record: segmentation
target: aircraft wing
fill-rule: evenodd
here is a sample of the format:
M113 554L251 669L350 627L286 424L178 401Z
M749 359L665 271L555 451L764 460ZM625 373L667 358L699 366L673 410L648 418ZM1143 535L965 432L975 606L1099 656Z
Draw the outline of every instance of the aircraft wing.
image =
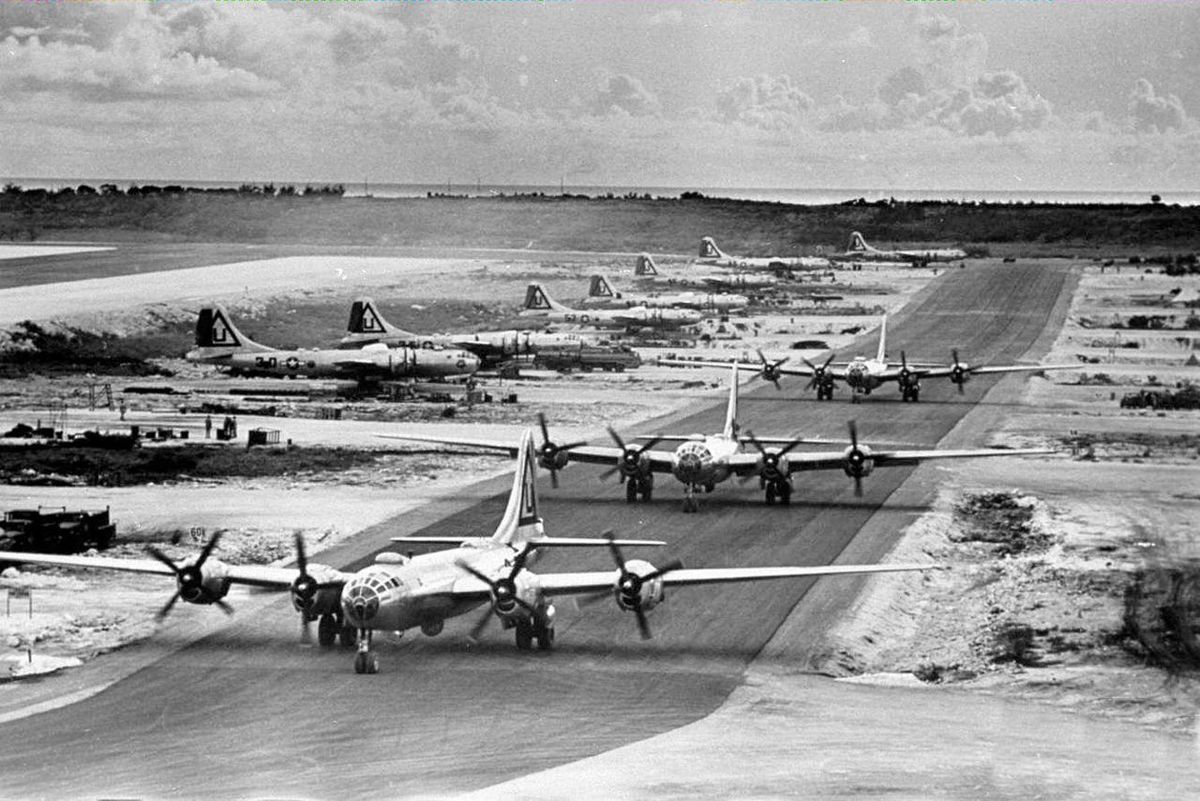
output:
M884 466L912 466L927 460L954 458L981 458L1001 456L1030 455L1043 455L1055 453L1050 449L1006 449L922 450L869 450L864 447L865 457L877 467ZM787 457L788 473L832 469L845 469L847 457L845 450L834 452L789 453Z
M379 434L375 435L384 438L458 446L503 452L515 457L520 447L517 443L469 438L408 434ZM566 451L569 461L594 464L615 465L624 453L622 449L614 446L597 446L579 445ZM671 454L651 451L646 455L650 457L652 469L661 472L671 470Z
M604 538L542 537L529 542L530 546L535 548L548 547L609 547L610 543L622 547L664 546L667 542L658 540L622 539L611 540ZM491 541L488 537L450 537L416 536L414 537L393 537L390 541L403 544L435 544L459 546L469 542L482 545Z
M727 369L733 365L733 361L705 360L693 360L661 358L656 361L660 365L676 367L706 367ZM815 371L807 366L787 364L778 366L777 370L782 375L812 377ZM846 373L845 369L851 362L831 362L827 374L837 380L845 380ZM738 361L738 369L742 371L760 373L764 367L759 363Z
M154 559L130 559L107 557L95 557L8 551L2 551L0 555L0 561L48 566L106 570L160 575L173 577L174 573L168 566ZM282 568L266 566L225 564L226 575L234 583L271 589L288 590L300 572L295 568Z
M941 565L893 564L816 566L806 567L774 567L679 569L668 572L662 576L663 585L669 587L742 582L789 578L805 578L836 575L918 571L939 569ZM591 572L538 574L538 583L547 596L593 593L614 589L618 578L617 570Z
M967 367L965 373L972 375L1023 372L1034 372L1046 370L1080 369L1084 366L1080 364L1071 365L1012 365ZM949 377L955 372L953 366L940 366L932 368L915 370L921 378Z

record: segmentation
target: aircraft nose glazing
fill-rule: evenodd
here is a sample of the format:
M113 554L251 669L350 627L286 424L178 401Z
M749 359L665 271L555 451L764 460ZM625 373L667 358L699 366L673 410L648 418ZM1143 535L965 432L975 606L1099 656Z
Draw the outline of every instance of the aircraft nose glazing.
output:
M375 616L379 608L380 600L378 592L365 584L358 584L347 588L343 601L344 612L349 619L357 625L365 625Z
M701 445L685 445L677 451L675 471L680 478L686 478L699 475L711 460L711 456L705 447Z

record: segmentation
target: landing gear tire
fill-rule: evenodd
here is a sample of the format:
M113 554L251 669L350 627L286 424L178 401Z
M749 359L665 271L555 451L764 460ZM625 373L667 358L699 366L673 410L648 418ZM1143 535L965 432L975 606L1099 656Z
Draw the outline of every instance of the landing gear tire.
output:
M534 635L537 641L538 649L544 651L548 651L553 648L555 637L555 630L552 624L548 626L537 626Z
M769 483L766 488L765 493L765 503L769 506L775 505L776 499L776 492L774 483Z
M785 483L781 483L777 489L778 501L781 506L790 506L791 486Z
M651 473L639 482L641 495L644 502L648 502L652 500L654 481L653 476Z
M339 628L338 623L332 615L323 615L319 618L318 627L318 644L323 647L332 647L336 642Z
M638 497L638 481L632 478L626 481L626 501L631 504L636 502Z
M527 621L518 621L515 626L515 636L516 646L518 650L526 651L531 650L534 637L534 627L532 623Z
M686 513L696 513L699 507L698 502L693 495L690 494L684 497L683 510Z
M339 632L339 639L342 647L355 647L357 640L357 634L356 629L352 626L343 626Z
M355 662L355 672L358 674L374 674L378 673L378 661L375 654L368 652L360 652L356 655Z

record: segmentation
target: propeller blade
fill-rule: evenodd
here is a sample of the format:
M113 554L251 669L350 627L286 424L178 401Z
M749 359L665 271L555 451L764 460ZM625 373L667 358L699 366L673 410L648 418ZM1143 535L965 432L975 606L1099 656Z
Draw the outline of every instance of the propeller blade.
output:
M965 394L964 383L962 382L956 382L958 394L962 395Z
M637 452L639 456L655 446L662 440L662 437L656 435L648 440L639 448Z
M747 429L746 434L747 437L750 441L762 455L766 456L766 451L764 447L755 436L751 430Z
M302 615L301 618L301 644L310 645L312 641L312 638L310 622L306 616Z
M199 556L193 566L199 568L207 559L216 547L221 537L221 532L217 530L203 548Z
M599 481L605 481L620 469L620 464L619 464L603 472L599 476Z
M675 559L663 566L641 578L644 583L661 577L668 573L681 569L683 565L682 561Z
M616 543L612 530L606 530L603 535L608 541L608 548L619 570L622 577L628 575L623 555L619 547Z
M856 475L854 478L855 485L854 490L855 497L859 498L863 497L863 493L862 480L861 476Z
M543 438L543 443L549 443L550 439L547 422L544 413L539 412L537 416L539 425Z
M156 615L156 619L159 623L166 618L180 597L178 589Z
M557 450L562 451L568 451L574 448L582 446L587 444L587 440L582 440L580 441L574 442L559 446L557 446Z
M307 560L304 541L302 534L298 530L295 534L295 544L297 556L297 566L302 576L307 576Z
M558 470L554 468L550 468L549 471L551 479L552 489L559 489Z
M856 452L858 449L858 438L856 421L851 419L848 423L848 428L852 447Z
M461 559L455 562L458 567L484 583L490 588L494 588L496 582Z
M627 450L624 442L614 429L608 425L607 430L610 436L622 451Z
M650 640L652 636L644 610L638 604L633 610L635 614L640 635L643 640Z
M492 609L489 607L483 616L472 627L468 634L469 639L473 641L478 641L483 631L493 617Z
M148 546L147 549L151 556L170 568L176 576L179 574L181 569L170 559L157 548L153 546Z

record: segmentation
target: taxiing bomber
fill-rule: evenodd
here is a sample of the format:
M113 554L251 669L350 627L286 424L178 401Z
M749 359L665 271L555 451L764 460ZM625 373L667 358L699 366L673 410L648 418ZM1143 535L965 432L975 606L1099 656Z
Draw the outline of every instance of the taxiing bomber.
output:
M789 504L793 490L792 473L819 470L841 470L854 481L856 495L862 495L861 481L877 467L912 466L931 459L1008 456L1052 453L1046 449L878 450L859 443L855 423L849 423L850 443L845 449L819 452L793 452L800 445L829 444L830 440L787 437L758 437L738 424L738 366L735 362L731 369L729 397L724 427L720 433L680 435L655 434L636 437L634 443L626 443L611 427L608 431L616 446L592 446L582 442L559 445L551 441L544 417L539 419L543 441L537 452L540 465L549 470L556 486L555 472L574 461L609 466L602 478L618 472L626 488L626 501L651 500L655 473L670 473L685 487L684 512L698 512L697 492L712 492L717 484L735 476L745 481L757 477L767 504ZM429 442L517 453L518 447L510 442L426 435L388 435L384 438ZM673 451L654 449L660 443L679 443Z
M778 283L778 279L770 275L745 272L731 272L717 269L710 271L691 270L667 272L660 270L650 254L644 253L638 256L634 273L635 279L672 285L701 287L710 289L733 290L765 290L775 287Z
M665 544L659 541L546 537L535 485L536 453L531 429L526 431L516 449L517 464L506 510L491 537L394 537L396 543L459 546L411 557L392 552L379 553L372 564L352 573L307 561L303 540L297 535L297 567L243 566L227 564L212 556L219 540L215 534L196 557L177 563L153 548L153 559L129 559L16 552L4 552L5 562L143 573L174 577L177 589L158 616L163 619L180 599L193 604L216 605L228 614L233 611L225 598L234 583L289 593L306 637L310 621L318 620L318 642L331 647L337 639L356 648L355 671L360 674L377 674L380 665L371 644L376 631L402 632L417 628L430 637L442 632L446 620L485 607L469 635L476 639L493 617L514 633L518 650L550 650L555 642L555 596L611 593L619 609L633 613L643 640L651 637L646 613L664 601L666 588L673 587L839 575L929 570L935 565L894 564L686 569L676 560L657 567L644 560L625 560L621 547ZM530 570L543 548L554 546L608 547L616 567L611 570L535 574Z
M479 369L480 361L474 354L461 350L428 350L408 348L390 348L382 342L353 350L341 349L307 349L285 350L271 348L253 341L238 330L222 306L201 308L196 329L196 347L185 356L190 361L211 365L235 375L281 377L339 378L367 381L396 378L448 378L468 376Z
M803 358L804 366L784 366L790 357L770 361L759 351L760 364L740 363L739 369L757 372L780 388L779 378L790 375L810 378L808 388L817 390L817 400L832 400L836 381L844 383L851 389L851 401L857 403L862 396L869 395L885 383L896 382L900 389L903 402L919 402L921 379L946 377L957 386L959 394L963 394L965 385L974 375L1066 369L1078 369L1080 365L1030 365L972 366L959 360L958 349L952 349L952 361L948 366L925 363L910 363L902 350L900 363L889 362L886 356L886 315L881 322L878 348L874 358L859 356L848 362L836 362L834 353L823 363L817 364ZM732 362L719 361L676 359L659 359L657 364L673 367L728 367Z

